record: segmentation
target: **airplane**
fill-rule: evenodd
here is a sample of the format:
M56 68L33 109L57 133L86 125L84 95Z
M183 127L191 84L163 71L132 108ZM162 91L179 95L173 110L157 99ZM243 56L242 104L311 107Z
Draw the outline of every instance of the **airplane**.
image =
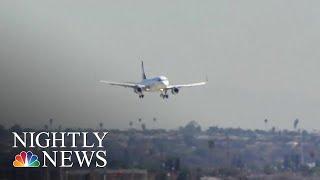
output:
M146 74L145 73L143 61L141 63L142 77L142 81L137 83L127 82L114 82L110 81L100 80L101 83L105 83L111 85L124 87L128 88L132 88L134 91L134 93L138 94L140 99L144 98L144 92L160 92L160 97L164 99L168 99L169 98L168 91L171 91L172 94L175 95L179 93L181 88L188 87L201 86L206 84L208 80L202 82L187 84L174 85L170 85L169 82L168 78L164 76L159 76L152 78L147 78Z

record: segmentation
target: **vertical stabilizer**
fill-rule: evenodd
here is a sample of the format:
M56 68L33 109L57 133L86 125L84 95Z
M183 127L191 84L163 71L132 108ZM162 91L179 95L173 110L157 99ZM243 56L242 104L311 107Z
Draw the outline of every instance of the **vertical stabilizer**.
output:
M143 80L146 79L146 74L145 73L143 61L141 61L141 66L142 74L142 78Z

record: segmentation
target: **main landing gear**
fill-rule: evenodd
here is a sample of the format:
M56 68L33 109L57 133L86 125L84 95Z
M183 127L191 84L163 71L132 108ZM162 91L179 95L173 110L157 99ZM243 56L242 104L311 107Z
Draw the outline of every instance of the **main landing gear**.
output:
M164 99L168 99L169 97L169 96L166 91L165 92L160 94L160 98L161 97Z
M139 98L141 99L145 97L144 96L143 94L139 94Z
M161 97L164 99L168 99L169 97L169 95L167 94L160 94L160 98Z

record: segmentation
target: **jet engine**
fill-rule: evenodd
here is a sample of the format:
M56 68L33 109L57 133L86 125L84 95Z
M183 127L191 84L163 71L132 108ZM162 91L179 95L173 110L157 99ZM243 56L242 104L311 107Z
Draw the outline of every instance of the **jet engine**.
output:
M171 94L178 94L179 93L179 89L177 88L172 88L171 92L173 93Z
M134 90L135 93L138 94L142 94L142 88L138 87L137 86Z

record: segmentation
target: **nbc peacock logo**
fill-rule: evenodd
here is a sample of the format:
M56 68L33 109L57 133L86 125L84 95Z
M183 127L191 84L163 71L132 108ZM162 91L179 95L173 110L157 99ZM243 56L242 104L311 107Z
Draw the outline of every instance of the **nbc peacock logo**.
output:
M40 166L40 162L38 160L38 156L34 154L30 151L27 152L23 151L21 153L16 155L13 164L14 167L38 167Z

